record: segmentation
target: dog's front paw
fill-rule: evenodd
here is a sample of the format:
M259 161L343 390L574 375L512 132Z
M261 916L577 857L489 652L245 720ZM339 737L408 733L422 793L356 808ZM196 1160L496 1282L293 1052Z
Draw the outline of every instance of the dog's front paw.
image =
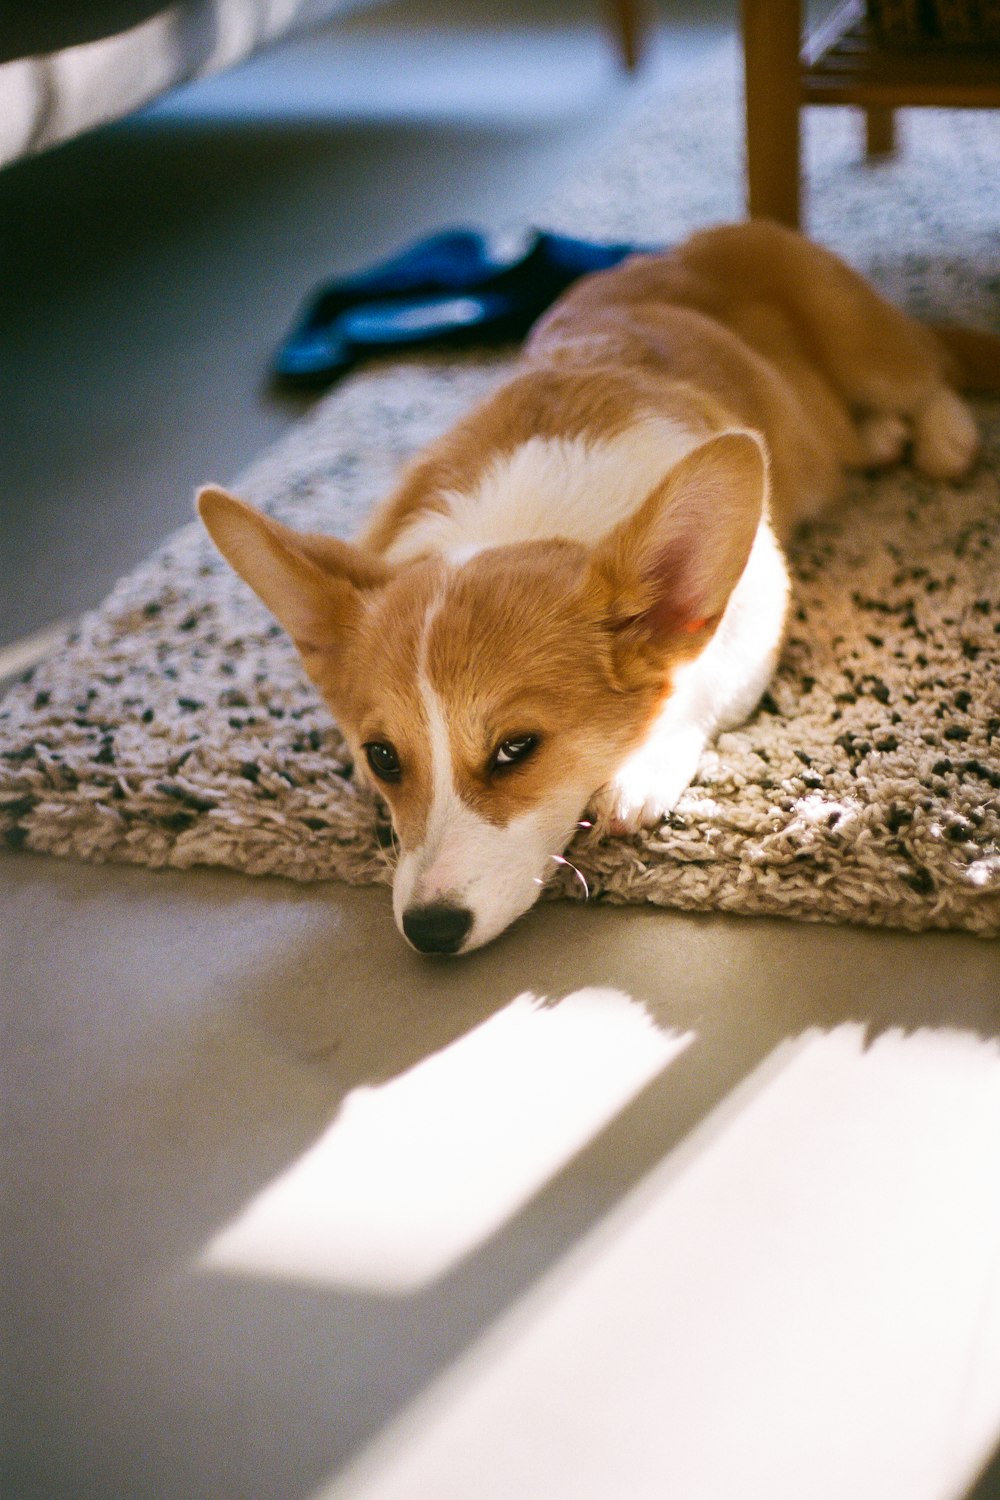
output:
M591 809L597 828L612 834L625 834L657 826L672 810L695 774L705 742L703 734L693 731L685 736L672 736L667 742L654 742L641 747L626 760L612 779L599 789L592 799Z

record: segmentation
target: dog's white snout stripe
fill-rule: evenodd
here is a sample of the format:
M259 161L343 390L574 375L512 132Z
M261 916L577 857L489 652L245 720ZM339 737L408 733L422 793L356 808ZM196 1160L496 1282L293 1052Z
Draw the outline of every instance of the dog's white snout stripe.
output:
M463 802L456 789L452 753L446 715L438 695L422 670L418 685L428 728L431 769L431 800L421 849L417 851L421 866L417 881L420 902L428 902L459 889L465 872L454 867L454 854L451 849L452 837L467 818L481 822Z
M462 905L465 890L474 877L477 848L488 825L463 802L456 788L452 751L445 707L429 678L427 663L429 634L443 602L440 598L430 604L424 622L418 660L417 685L426 726L431 785L430 798L421 843L403 857L397 875L397 884L402 884L402 910L444 901Z

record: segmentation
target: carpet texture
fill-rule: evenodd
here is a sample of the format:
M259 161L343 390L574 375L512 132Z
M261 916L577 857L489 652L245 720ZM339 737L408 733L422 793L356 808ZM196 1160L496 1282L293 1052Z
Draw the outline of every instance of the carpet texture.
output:
M967 484L943 487L904 471L854 483L848 503L803 535L794 549L795 595L788 644L774 682L753 720L710 750L676 812L659 830L627 840L581 835L547 893L615 900L910 928L953 927L995 936L1000 924L1000 402L979 403L986 459ZM0 705L0 829L9 846L93 859L182 867L206 863L303 879L389 880L389 830L376 802L356 784L341 737L301 676L290 644L192 525L175 536ZM904 117L900 158L874 168L861 161L859 123L847 111L813 111L807 145L811 230L914 312L997 327L1000 290L999 116L917 111ZM399 359L350 378L243 478L240 491L291 524L350 535L403 460L506 374L510 354ZM731 56L685 93L640 99L615 139L535 222L581 236L663 241L742 212L740 104Z

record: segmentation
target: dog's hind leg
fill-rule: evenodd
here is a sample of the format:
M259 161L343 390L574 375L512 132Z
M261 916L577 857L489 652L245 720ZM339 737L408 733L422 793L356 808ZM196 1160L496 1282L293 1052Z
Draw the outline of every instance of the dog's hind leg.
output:
M696 235L682 253L691 268L701 272L723 263L738 268L743 319L754 302L780 308L798 332L802 350L845 402L857 425L861 466L887 464L901 457L905 439L910 438L915 466L936 478L958 478L970 469L978 453L978 435L971 411L950 384L945 350L932 331L883 298L869 282L831 252L788 229L764 220Z
M863 449L873 467L901 459L909 437L913 463L920 471L939 479L958 479L972 467L979 452L979 435L971 409L949 383L944 353L931 331L883 298L867 281L822 248L808 245L807 252L814 262L814 274L805 282L796 279L793 291L799 313L805 317L809 337L820 364L855 414Z

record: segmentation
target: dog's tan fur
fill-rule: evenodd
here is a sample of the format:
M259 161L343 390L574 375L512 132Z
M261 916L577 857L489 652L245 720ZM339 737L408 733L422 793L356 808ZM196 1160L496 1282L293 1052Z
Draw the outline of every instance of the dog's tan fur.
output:
M847 469L889 465L905 455L935 478L958 478L974 463L978 442L972 416L953 388L965 376L1000 386L1000 341L959 331L934 333L884 302L868 284L829 253L778 226L758 222L706 231L667 256L643 256L580 282L535 326L516 376L414 461L357 544L297 535L214 487L202 492L200 512L217 545L291 633L312 676L363 764L372 744L394 752L401 772L381 781L403 852L396 884L396 917L417 946L451 952L485 942L527 907L588 801L612 828L629 829L663 816L690 778L706 738L751 711L771 672L780 642L787 582L776 542L839 495ZM467 930L441 937L441 922L458 912Z

